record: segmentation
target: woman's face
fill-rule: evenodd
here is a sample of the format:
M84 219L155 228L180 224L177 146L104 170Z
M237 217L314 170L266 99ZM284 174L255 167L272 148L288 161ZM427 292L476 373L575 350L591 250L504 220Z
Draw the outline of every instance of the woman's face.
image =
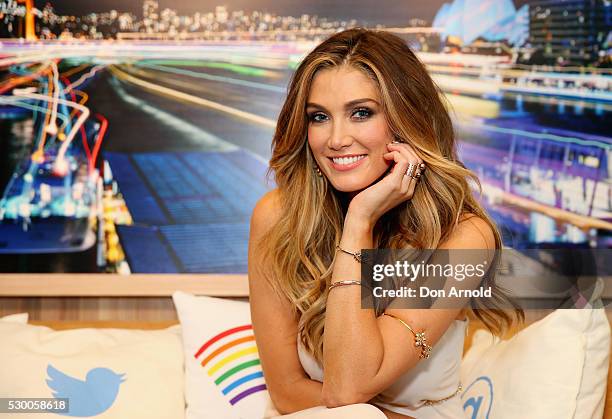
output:
M389 151L386 146L393 138L382 110L382 104L375 83L361 71L348 66L342 66L318 71L315 76L307 102L306 110L308 117L308 141L319 168L337 190L350 193L359 191L369 186L386 172L391 162L384 159L383 155Z

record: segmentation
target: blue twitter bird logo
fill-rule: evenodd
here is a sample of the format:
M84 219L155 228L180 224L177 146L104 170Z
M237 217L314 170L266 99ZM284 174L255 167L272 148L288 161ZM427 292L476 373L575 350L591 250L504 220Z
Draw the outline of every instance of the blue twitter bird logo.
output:
M124 374L118 374L107 368L96 368L92 369L87 373L85 381L74 378L58 370L49 364L47 368L47 373L49 377L46 381L55 398L65 398L69 399L69 412L61 415L76 417L89 417L98 415L109 409L113 404L116 399L119 389L121 383L125 381Z

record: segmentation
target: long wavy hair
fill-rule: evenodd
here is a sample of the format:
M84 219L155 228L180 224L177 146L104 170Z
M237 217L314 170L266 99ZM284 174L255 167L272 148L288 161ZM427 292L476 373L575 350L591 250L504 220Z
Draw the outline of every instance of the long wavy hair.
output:
M272 143L272 154L268 175L273 174L282 200L282 208L279 220L262 239L260 244L272 287L291 302L295 310L301 340L305 347L318 361L322 361L327 292L336 256L335 246L340 240L348 202L346 195L336 190L327 179L316 175L314 159L307 140L308 124L306 105L313 80L318 71L341 66L350 66L361 71L375 83L382 100L383 113L392 132L398 140L409 143L429 168L411 199L384 214L374 227L374 248L398 248L435 249L448 237L463 215L471 213L485 220L493 230L497 250L502 246L499 230L472 193L470 181L481 188L477 177L458 160L453 125L439 89L432 80L424 66L402 39L389 33L357 28L334 34L319 45L303 59L291 78L286 99L279 115ZM494 296L485 300L472 299L471 310L493 333L500 335L511 325L515 317L523 319L523 313L495 283L493 276L489 276L483 285L492 287ZM375 315L380 316L385 307L377 307Z

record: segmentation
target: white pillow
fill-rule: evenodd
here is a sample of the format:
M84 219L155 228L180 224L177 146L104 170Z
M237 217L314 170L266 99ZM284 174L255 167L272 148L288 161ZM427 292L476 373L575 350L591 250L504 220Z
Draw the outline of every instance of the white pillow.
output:
M92 416L103 419L139 419L171 419L184 417L183 358L179 325L163 330L81 329L58 331L42 326L12 323L1 321L0 327L0 398L69 398L70 416ZM28 418L49 419L49 413L21 415Z
M185 391L187 404L186 419L212 418L217 419L228 418L257 419L262 418L270 400L260 363L251 323L249 303L202 296L198 297L178 291L173 296L183 332L186 374Z
M605 400L610 351L610 324L603 309L559 309L524 329L508 340L502 341L483 330L478 330L474 335L472 345L462 361L462 381L465 389L462 396L466 417L473 419L497 419L516 418L553 419L568 418L593 419L602 417Z
M0 321L18 323L22 324L26 324L28 321L29 317L29 313L25 312L27 313L20 313L8 315L0 318Z

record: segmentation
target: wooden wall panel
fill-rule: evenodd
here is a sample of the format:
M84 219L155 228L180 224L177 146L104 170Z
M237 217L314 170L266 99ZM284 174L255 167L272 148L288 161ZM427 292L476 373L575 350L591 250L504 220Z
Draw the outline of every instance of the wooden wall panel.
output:
M176 321L177 317L171 297L1 297L0 302L0 316L28 311L31 320L36 321L98 321L155 322ZM245 298L238 297L230 299L241 301L249 301Z

